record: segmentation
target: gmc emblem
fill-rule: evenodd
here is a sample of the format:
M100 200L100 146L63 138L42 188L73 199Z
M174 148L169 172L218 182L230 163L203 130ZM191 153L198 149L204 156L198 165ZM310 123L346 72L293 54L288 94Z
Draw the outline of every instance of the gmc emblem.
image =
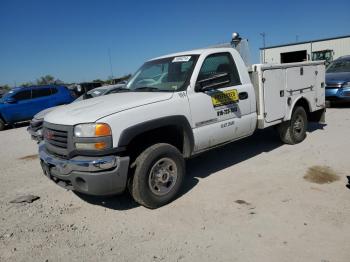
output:
M54 138L54 132L51 131L46 129L44 132L44 138L48 140L50 140Z

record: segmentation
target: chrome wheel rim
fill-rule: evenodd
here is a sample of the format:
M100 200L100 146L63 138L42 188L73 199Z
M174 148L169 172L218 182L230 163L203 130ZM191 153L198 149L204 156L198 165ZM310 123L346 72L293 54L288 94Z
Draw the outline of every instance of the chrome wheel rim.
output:
M178 174L177 173L177 168L176 164L172 159L168 158L163 158L159 160L152 166L148 180L150 191L156 195L161 196L168 194L172 189L176 183Z

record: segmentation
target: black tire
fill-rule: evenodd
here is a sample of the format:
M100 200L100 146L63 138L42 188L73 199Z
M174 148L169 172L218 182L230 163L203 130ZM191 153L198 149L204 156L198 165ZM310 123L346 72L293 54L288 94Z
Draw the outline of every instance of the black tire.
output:
M307 115L303 107L296 107L294 110L290 121L287 121L280 124L277 129L279 133L280 137L280 138L284 143L292 145L295 144L302 142L306 137L306 132L308 123L307 116Z
M180 190L185 173L185 162L183 157L177 148L169 144L160 143L151 146L142 152L137 158L135 162L135 172L129 184L129 190L135 201L144 206L152 209L160 207L170 202L176 198ZM169 163L169 168L160 168L161 166ZM176 173L176 179L174 178ZM158 181L163 179L163 181Z
M0 131L3 131L5 128L5 123L0 117Z

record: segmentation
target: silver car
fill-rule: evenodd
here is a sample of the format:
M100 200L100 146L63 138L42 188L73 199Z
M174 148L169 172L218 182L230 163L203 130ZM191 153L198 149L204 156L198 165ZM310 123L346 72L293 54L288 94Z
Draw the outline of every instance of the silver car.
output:
M45 115L61 106L56 106L58 107L52 107L44 110L36 114L30 122L30 124L27 130L31 136L31 138L39 143L43 140L42 128ZM88 99L89 99L100 96L121 92L129 90L125 88L125 84L115 84L117 85L113 85L103 86L93 89L82 95L74 101L73 102L73 103Z

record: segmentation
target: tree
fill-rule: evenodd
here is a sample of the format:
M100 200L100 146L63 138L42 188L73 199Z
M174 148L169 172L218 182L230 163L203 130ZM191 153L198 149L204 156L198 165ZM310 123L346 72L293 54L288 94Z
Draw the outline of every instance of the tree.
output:
M36 80L38 81L36 81L38 85L44 85L53 84L55 83L55 79L54 77L50 75L45 75L47 76L43 76L38 79Z
M34 85L32 82L26 82L21 84L22 87L26 87Z
M12 88L8 85L5 85L0 88L5 91L8 91Z
M65 82L59 79L56 79L54 82L54 84L59 85L63 85L64 83Z

